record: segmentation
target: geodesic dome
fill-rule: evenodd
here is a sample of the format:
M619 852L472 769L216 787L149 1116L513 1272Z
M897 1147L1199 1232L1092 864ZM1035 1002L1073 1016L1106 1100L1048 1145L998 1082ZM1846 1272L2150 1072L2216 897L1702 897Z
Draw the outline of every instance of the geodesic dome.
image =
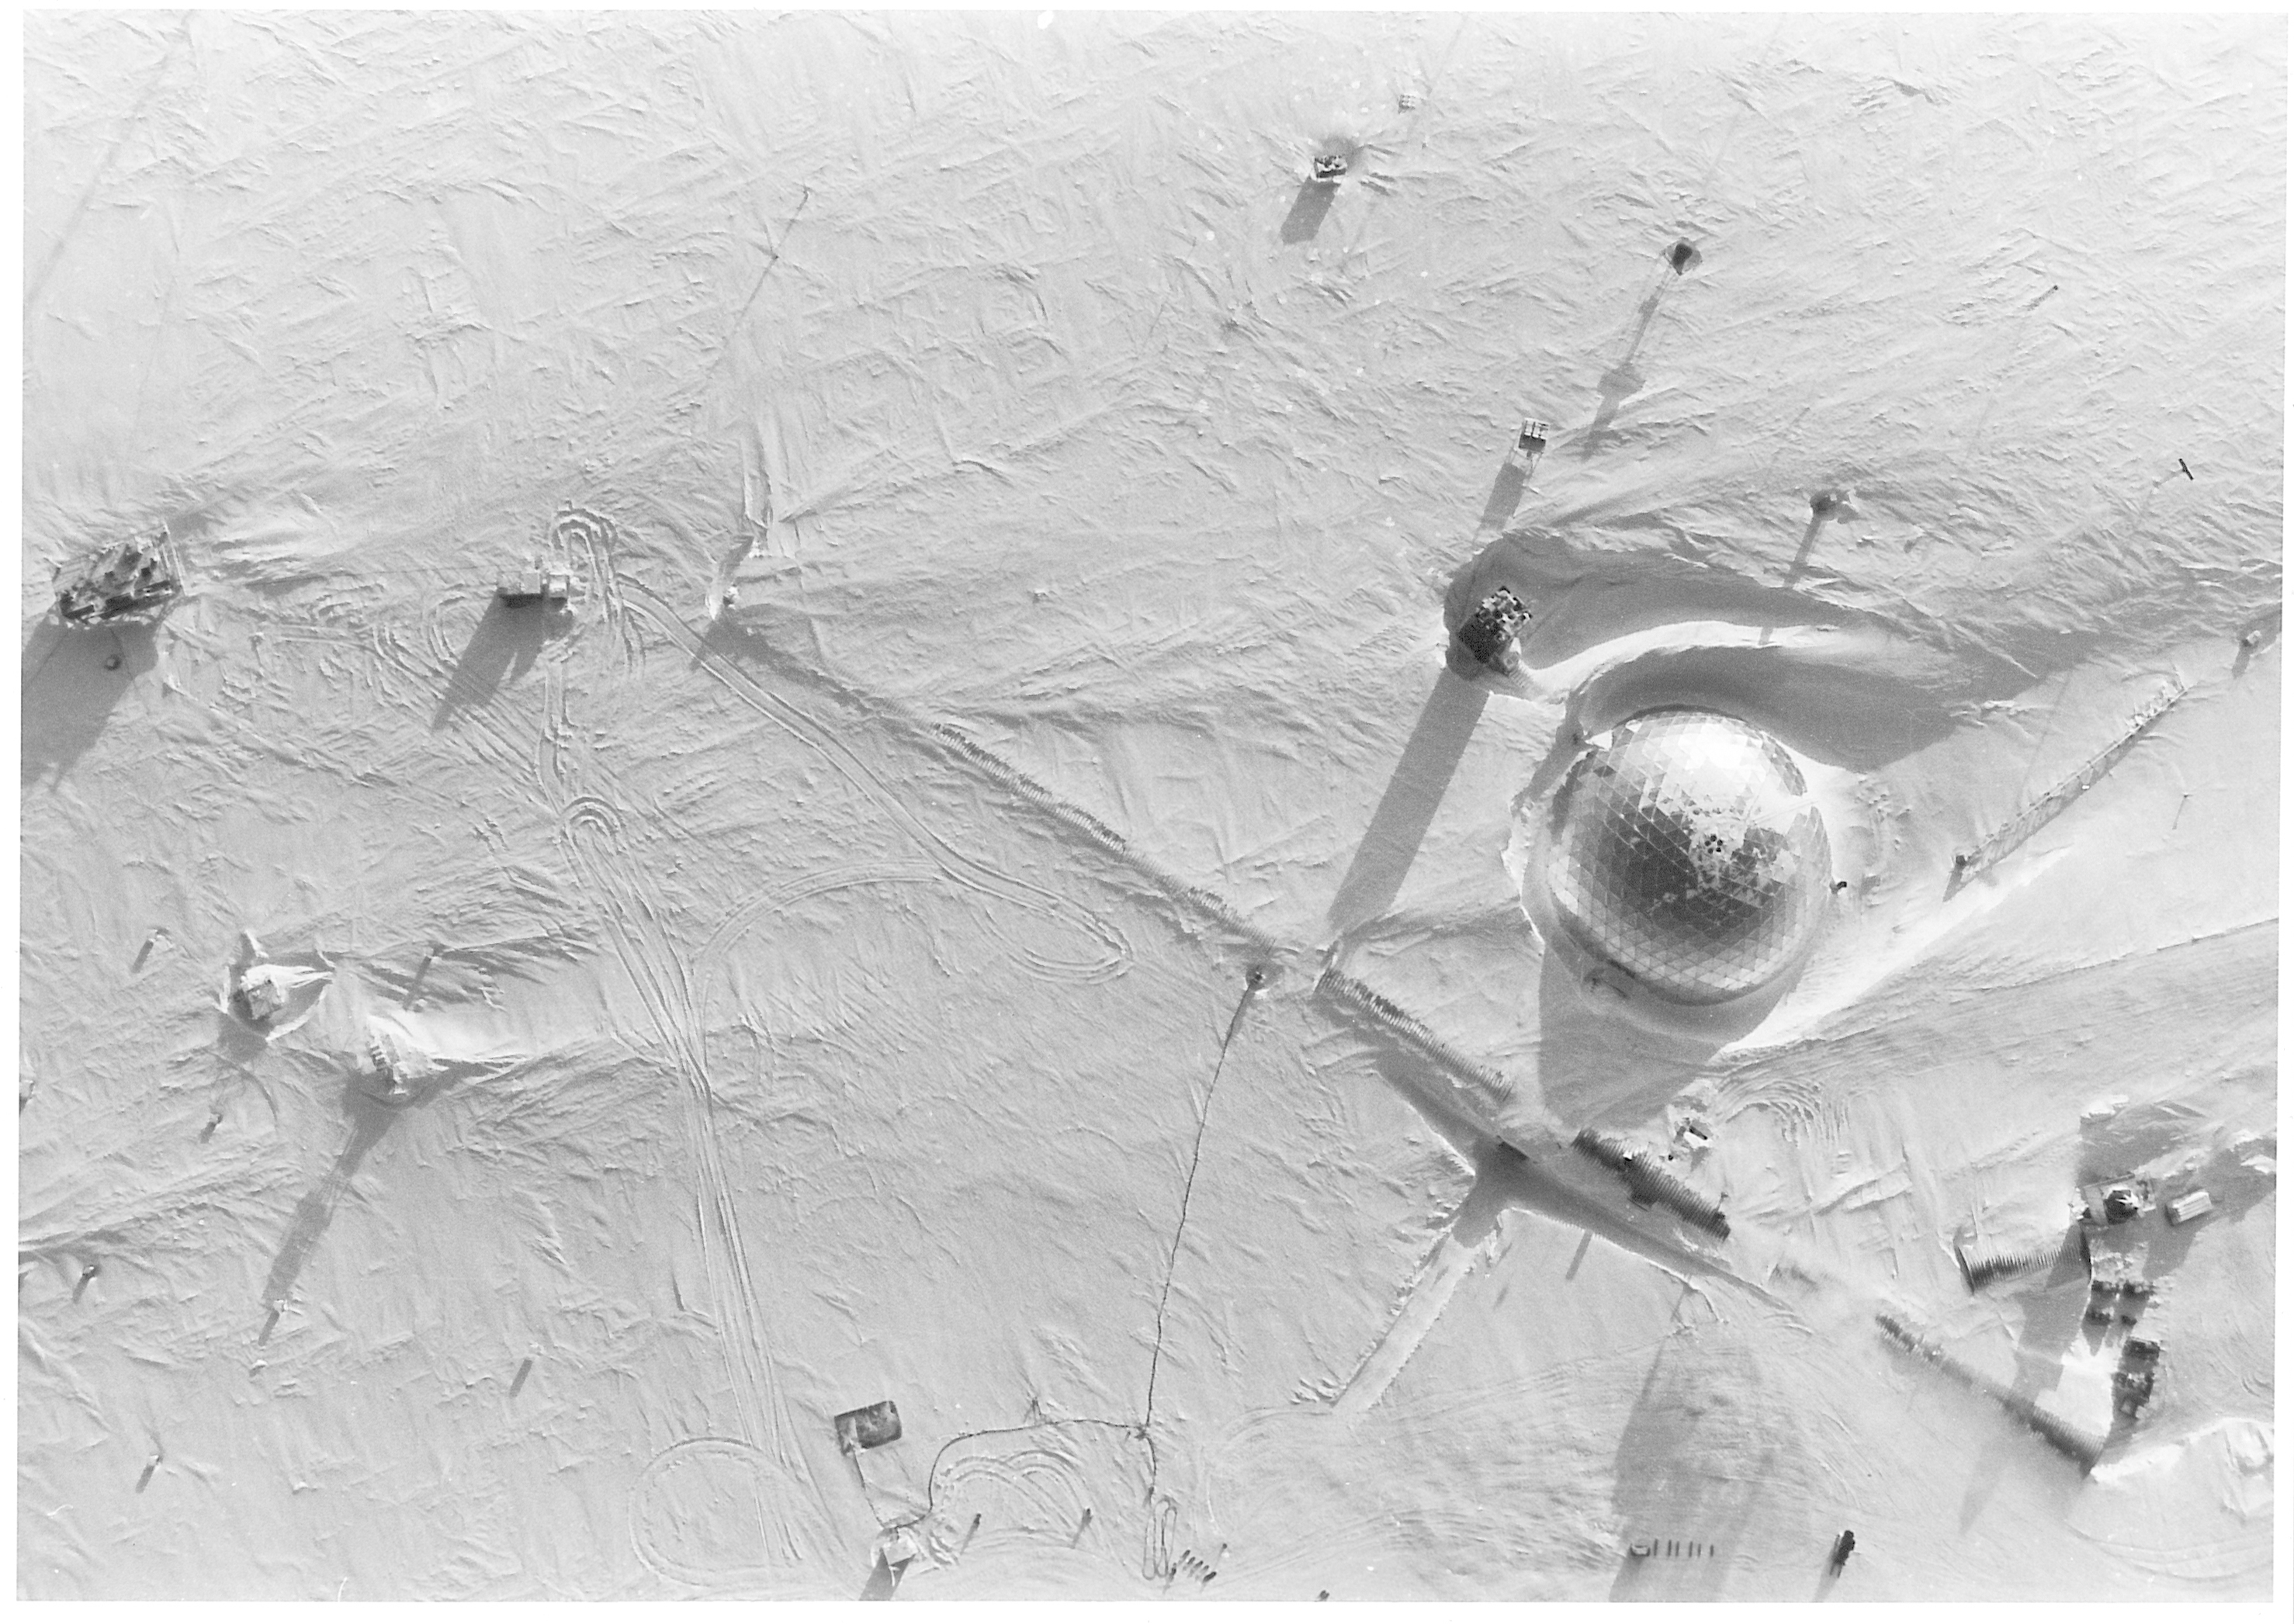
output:
M1664 709L1644 713L1619 725L1571 768L1551 805L1542 876L1561 926L1587 951L1664 997L1690 1005L1718 1003L1759 990L1794 963L1814 939L1831 872L1824 824L1795 762L1777 740L1742 719L1696 709Z

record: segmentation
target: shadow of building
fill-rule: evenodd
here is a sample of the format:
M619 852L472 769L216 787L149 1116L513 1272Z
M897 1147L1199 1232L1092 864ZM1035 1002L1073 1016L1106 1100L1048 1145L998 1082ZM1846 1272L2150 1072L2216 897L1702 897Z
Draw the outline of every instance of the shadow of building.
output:
M430 723L433 732L441 729L460 712L484 707L506 682L514 681L531 669L544 646L562 629L561 619L539 605L513 607L491 598L443 692Z
M51 621L42 622L25 646L20 665L20 785L28 789L45 775L57 783L102 735L118 704L138 678L157 665L157 633L150 624L134 623L85 628L66 627Z
M1761 1369L1745 1337L1723 1325L1678 1330L1659 1347L1621 1437L1614 1464L1614 1517L1627 1544L1608 1596L1611 1601L1714 1601L1753 1552L1809 1547L1820 1556L1826 1547L1792 1507L1808 1497L1776 1492L1801 1477L1805 1453L1789 1393Z
M1382 914L1398 893L1444 798L1487 702L1487 689L1445 669L1438 676L1328 912L1328 924L1338 937Z

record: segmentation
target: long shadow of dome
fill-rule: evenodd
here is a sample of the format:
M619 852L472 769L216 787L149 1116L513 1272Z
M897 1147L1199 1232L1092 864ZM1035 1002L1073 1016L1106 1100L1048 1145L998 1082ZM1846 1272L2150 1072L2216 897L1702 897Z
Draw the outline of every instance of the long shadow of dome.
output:
M1753 1029L1791 990L1829 918L1834 873L1828 837L1796 765L1769 735L1727 714L1692 708L1639 712L1590 751L1571 744L1550 795L1534 786L1517 800L1524 900L1545 947L1540 974L1539 1076L1547 1105L1577 1126L1631 1127L1688 1086L1715 1052Z

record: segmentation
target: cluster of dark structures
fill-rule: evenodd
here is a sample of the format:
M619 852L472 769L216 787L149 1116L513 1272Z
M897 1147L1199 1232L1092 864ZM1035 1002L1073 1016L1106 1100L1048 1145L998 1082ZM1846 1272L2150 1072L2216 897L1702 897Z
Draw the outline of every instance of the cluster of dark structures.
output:
M1699 1191L1664 1165L1664 1155L1598 1129L1583 1129L1573 1139L1574 1147L1623 1178L1634 1201L1666 1206L1691 1224L1724 1238L1729 1232L1729 1222L1717 1200Z
M2075 1243L2087 1275L2088 1292L2082 1319L2101 1348L2118 1336L2118 1360L2111 1376L2112 1438L2135 1423L2154 1397L2162 1365L2162 1343L2155 1332L2135 1333L2160 1297L2151 1255L2163 1228L2199 1222L2213 1210L2212 1196L2204 1189L2191 1187L2162 1200L2153 1180L2130 1175L2083 1185L2067 1244ZM1895 1343L1978 1391L1984 1392L2087 1470L2095 1464L2109 1440L2089 1434L2038 1409L2030 1398L2001 1385L1948 1355L1934 1341L1892 1314L1883 1313L1877 1322ZM1991 1280L2038 1266L2058 1255L2061 1248L2024 1246L1989 1250L1963 1246L1958 1249L1962 1272L1972 1292Z
M54 611L59 621L68 626L150 622L163 615L183 593L183 580L174 546L164 532L147 540L123 542L104 550L59 578Z
M1981 1373L1944 1351L1937 1342L1899 1316L1884 1311L1875 1316L1877 1325L1895 1344L1934 1367L1971 1389L1995 1400L2002 1409L2076 1464L2082 1472L2091 1470L2102 1454L2105 1441L2082 1431L2038 1405L2033 1399Z
M1501 586L1483 599L1470 616L1460 625L1456 635L1460 643L1476 662L1494 670L1511 671L1517 659L1517 639L1532 618L1531 612L1510 589Z
M2214 1209L2212 1198L2205 1189L2191 1188L2162 1201L2150 1179L2127 1178L2083 1187L2078 1227L2081 1249L2088 1271L2090 1290L2083 1320L2102 1335L2123 1334L2119 1360L2112 1378L2113 1409L2122 1422L2132 1423L2152 1398L2160 1366L2161 1344L2156 1335L2135 1336L2133 1329L2155 1301L2157 1284L2151 1272L2151 1251L2161 1224L2178 1227L2200 1220Z
M1629 1555L1637 1560L1653 1557L1687 1557L1710 1560L1718 1556L1718 1546L1700 1541L1672 1539L1636 1539L1629 1546Z
M163 531L154 537L112 545L58 572L53 611L58 621L68 627L153 622L167 613L185 593L185 578L175 544ZM554 611L566 609L573 595L573 573L562 565L542 561L500 577L494 596L508 608L537 606Z

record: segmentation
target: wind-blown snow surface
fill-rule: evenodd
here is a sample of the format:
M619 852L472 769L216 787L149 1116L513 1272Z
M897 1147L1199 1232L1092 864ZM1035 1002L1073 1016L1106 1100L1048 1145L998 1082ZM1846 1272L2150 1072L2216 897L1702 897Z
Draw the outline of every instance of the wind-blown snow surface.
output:
M45 15L28 22L19 1593L362 1598L852 1594L1533 1597L2261 1596L2269 1589L2285 32L2282 22L1753 19L254 17ZM1583 730L1681 698L1760 720L1819 774L1843 889L1805 978L1739 1029L1655 1037L1542 958L1508 858ZM2059 1238L2082 1179L2141 1170L2212 1190L2217 1211L2157 1249L2158 1395L2085 1474L1992 1395L2102 1432L2108 1373L2075 1262L1969 1292L1950 1248L1962 1232ZM40 625L50 570L86 547L166 524L192 590L156 634ZM1713 1143L1675 1165L1729 1213L1728 1239L1689 1228L1566 1144L1584 1125L1659 1145L1691 1115ZM2170 679L2189 689L2095 785L1998 865L1955 885L1950 861L2101 751ZM302 1024L267 1041L219 1006L245 930L271 960L331 977ZM1539 612L1517 675L1468 680L1444 667L1448 629L1501 577ZM571 626L488 605L497 574L555 549L581 578ZM904 1438L844 1458L830 1417L888 1397ZM394 1104L370 1073L377 1038L435 1065ZM1879 1311L1917 1325L1965 1381L1882 1336ZM1555 425L1528 479L1505 454L1524 416ZM1335 189L1301 185L1318 151L1350 158Z

